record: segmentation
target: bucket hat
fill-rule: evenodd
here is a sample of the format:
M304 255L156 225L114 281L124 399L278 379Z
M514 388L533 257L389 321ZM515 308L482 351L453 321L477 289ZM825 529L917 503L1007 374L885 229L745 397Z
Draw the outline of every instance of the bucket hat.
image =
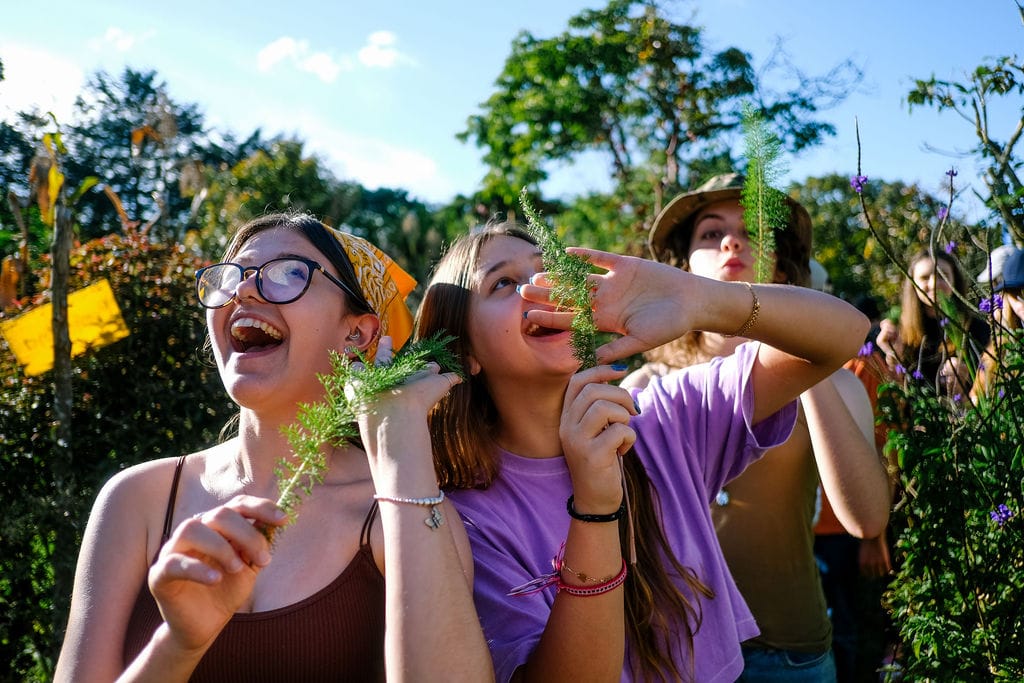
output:
M667 243L670 234L680 228L692 229L692 221L688 227L687 223L704 207L719 201L730 199L740 199L745 178L741 173L730 173L712 177L693 191L681 194L672 199L656 217L649 234L648 245L652 255L658 260L665 260ZM792 230L806 249L808 255L812 254L812 227L810 217L805 208L787 195L785 200L790 209L790 216L787 229Z

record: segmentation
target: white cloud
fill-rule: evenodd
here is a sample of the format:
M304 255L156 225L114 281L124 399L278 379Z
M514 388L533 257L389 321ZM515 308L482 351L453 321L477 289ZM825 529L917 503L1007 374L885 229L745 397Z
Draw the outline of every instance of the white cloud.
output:
M85 82L84 72L73 62L62 58L52 53L11 43L4 45L0 57L3 61L4 79L0 84L0 118L10 120L15 112L26 111L36 108L43 112L52 111L60 123L70 120L75 98L80 92Z
M334 82L340 73L351 71L356 67L356 62L368 68L391 68L401 64L408 65L415 65L415 60L396 49L397 37L391 31L377 31L368 35L366 45L357 51L355 58L345 55L337 58L323 51L313 51L307 41L285 36L279 38L263 47L257 54L257 69L265 74L283 62L295 69L314 75L326 83Z
M361 64L373 68L390 68L398 64L415 65L415 60L396 49L397 38L395 34L389 31L377 31L368 35L367 44L356 53Z
M87 42L88 46L94 51L99 52L109 47L115 51L123 53L128 51L138 44L143 42L155 34L153 30L138 34L132 34L116 26L112 26L107 28L104 34L101 38L95 38Z
M284 61L302 72L311 73L326 83L333 82L342 71L352 70L351 60L346 58L336 59L325 52L312 52L307 41L284 36L263 47L257 55L257 69L265 73Z

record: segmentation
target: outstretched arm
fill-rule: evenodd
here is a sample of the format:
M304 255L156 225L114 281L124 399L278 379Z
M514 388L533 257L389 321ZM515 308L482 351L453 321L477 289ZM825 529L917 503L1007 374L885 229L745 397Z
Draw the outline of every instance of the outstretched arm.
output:
M801 395L813 450L823 489L839 521L848 532L859 538L871 538L882 534L888 521L890 496L887 472L874 444L873 413L870 400L862 383L851 371L840 369Z
M568 251L583 256L607 272L590 276L594 319L599 329L623 335L596 350L599 362L607 362L658 346L694 329L731 335L743 330L744 336L764 343L752 368L752 381L755 387L754 424L772 414L840 367L845 361L856 355L869 326L867 318L852 306L828 294L804 287L723 282L697 276L666 264L588 249L572 248ZM533 310L528 313L530 320L542 325L569 329L572 313ZM546 287L524 286L520 290L525 299L547 302L548 291ZM756 391L760 385L770 386L772 391Z
M473 566L467 537L458 513L447 501L435 506L398 502L394 499L427 499L439 496L426 417L428 410L460 379L453 373L439 374L436 364L393 390L377 396L368 410L358 418L377 496L393 499L379 501L384 540L386 603L385 661L388 681L412 680L482 681L493 680L493 667L472 599ZM385 337L378 350L377 363L390 361L390 340Z

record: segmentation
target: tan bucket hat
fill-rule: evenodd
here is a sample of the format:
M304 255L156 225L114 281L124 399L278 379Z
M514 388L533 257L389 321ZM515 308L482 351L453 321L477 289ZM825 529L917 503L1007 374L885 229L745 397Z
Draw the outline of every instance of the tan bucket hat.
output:
M737 172L712 177L695 190L678 195L667 204L655 219L649 234L648 245L653 257L660 261L666 260L666 247L669 235L684 224L705 206L723 200L740 198L745 177ZM796 237L806 248L808 256L812 253L812 226L810 217L805 208L787 195L786 201L791 210L787 228L795 233Z

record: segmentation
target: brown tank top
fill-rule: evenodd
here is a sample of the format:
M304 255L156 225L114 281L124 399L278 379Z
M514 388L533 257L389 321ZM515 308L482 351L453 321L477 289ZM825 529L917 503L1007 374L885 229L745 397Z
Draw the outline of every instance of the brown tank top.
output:
M264 612L235 614L199 663L190 680L195 682L312 681L384 681L384 580L375 563L369 542L369 532L378 508L374 501L363 524L359 549L351 562L334 581L316 593L295 604ZM124 647L125 666L135 659L147 644L162 620L157 606L144 580L128 624ZM184 461L183 455L177 463L165 517L161 545L169 539L178 485Z

